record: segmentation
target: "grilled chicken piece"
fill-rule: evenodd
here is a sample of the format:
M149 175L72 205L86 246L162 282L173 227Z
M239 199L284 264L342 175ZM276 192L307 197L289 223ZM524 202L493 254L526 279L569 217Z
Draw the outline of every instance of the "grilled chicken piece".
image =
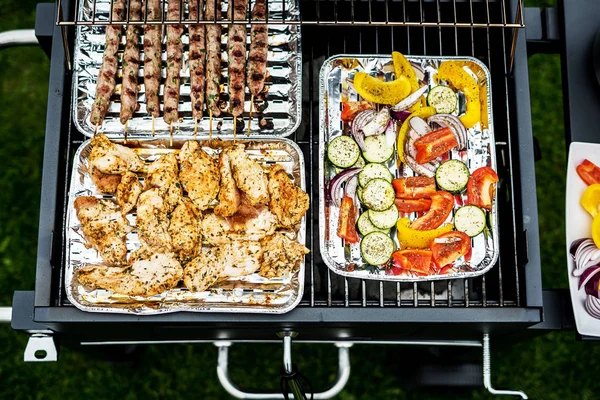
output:
M220 281L226 278L223 274L223 268L218 259L220 253L218 247L203 249L200 254L185 266L184 275L184 284L189 291L196 292L200 292L206 290Z
M172 250L171 237L168 231L170 221L168 217L169 207L162 194L165 189L153 188L142 193L139 197L137 208L136 225L140 242L148 248L152 252L169 252Z
M123 176L119 175L105 174L101 172L95 167L91 166L91 172L90 176L92 181L99 191L110 194L115 194Z
M181 186L178 179L179 169L175 153L170 153L161 157L149 165L145 182L145 188L162 188L161 192L168 206L168 212L172 212L174 208L178 205L183 196Z
M219 253L218 262L223 268L223 275L228 278L248 275L254 273L260 268L260 264L263 254L263 250L259 242L253 241L234 241L229 243L219 246Z
M269 203L269 194L267 188L268 179L260 164L254 160L250 159L246 153L243 145L236 145L228 152L230 159L234 178L238 188L243 192L248 203L253 206L261 205L265 205Z
M237 212L241 202L240 194L232 174L230 160L227 149L222 151L219 157L219 166L221 186L218 197L219 202L214 211L217 215L225 217L231 216Z
M74 201L74 206L78 218L81 223L83 232L89 246L97 249L105 262L111 265L122 265L126 263L126 256L127 252L126 241L126 235L133 230L119 211L117 205L110 200L98 199L94 197L79 197Z
M260 277L271 278L283 276L291 274L293 270L297 267L298 263L303 260L304 255L309 253L309 250L304 246L296 241L289 239L286 235L279 233L261 239L260 243L264 251L259 273Z
M190 198L198 208L202 211L206 210L211 202L216 199L219 189L220 176L218 167L214 159L205 152L196 141L188 141L183 146L179 154L180 166L179 178Z
M99 134L92 138L91 143L93 147L88 158L90 166L105 174L114 174L123 175L126 171L131 171L135 172L139 171L143 168L144 164L135 151L127 147L117 144L112 143L104 134Z
M257 210L258 214L254 217L244 217L237 215L230 218L225 218L212 214L205 215L201 223L201 229L203 236L203 240L209 244L218 245L238 240L258 240L274 233L277 226L277 218L265 207Z
M310 205L310 200L308 194L304 192L301 188L293 184L283 167L279 165L274 165L271 169L269 173L268 189L271 200L269 206L270 211L276 215L281 226L285 228L291 228L297 225L305 214Z
M77 277L80 283L86 286L108 290L124 295L149 297L159 294L169 289L175 288L183 276L183 269L179 263L172 254L154 254L149 259L136 261L129 267L86 266L77 271Z
M189 260L197 255L201 243L200 222L201 215L198 209L189 199L185 198L180 203L175 209L171 216L168 231L171 237L173 250L179 259L183 261Z
M116 199L117 203L121 208L121 212L124 216L130 212L135 207L142 190L142 186L136 174L132 172L128 171L121 178L121 180L116 190Z

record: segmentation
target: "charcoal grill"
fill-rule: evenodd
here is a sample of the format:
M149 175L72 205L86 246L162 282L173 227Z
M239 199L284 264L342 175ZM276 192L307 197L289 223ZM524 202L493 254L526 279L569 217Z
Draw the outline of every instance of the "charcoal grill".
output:
M535 174L535 143L532 135L527 62L527 34L523 30L526 19L535 28L556 20L534 10L525 11L521 0L300 0L301 16L300 21L268 20L270 24L296 23L302 25L303 73L302 124L291 137L300 146L305 156L307 182L313 202L307 217L307 245L312 251L306 258L305 295L297 308L286 315L180 313L141 317L130 315L83 313L68 302L63 285L65 258L64 228L69 177L73 154L85 138L74 126L70 104L74 26L85 24L103 25L111 21L78 21L76 1L60 0L54 5L38 5L36 35L51 57L35 291L15 291L12 307L12 328L32 335L24 358L35 362L35 350L46 350L47 356L41 360L56 359L55 337L63 342L93 345L192 342L215 342L219 348L219 378L233 396L251 398L230 382L227 373L227 350L230 343L268 341L284 343L286 365L291 363L291 341L336 343L340 350L338 383L318 396L325 399L340 391L349 374L348 349L353 343L370 343L436 346L451 345L484 349L484 386L495 393L490 383L489 339L531 335L569 325L568 306L562 292L542 291ZM318 73L325 59L336 54L389 54L394 50L417 55L475 56L489 67L492 78L497 160L499 177L500 257L489 273L477 278L424 283L398 283L357 280L336 275L325 266L319 253L318 218ZM541 29L535 43L545 43L547 36ZM180 23L162 20L155 23Z

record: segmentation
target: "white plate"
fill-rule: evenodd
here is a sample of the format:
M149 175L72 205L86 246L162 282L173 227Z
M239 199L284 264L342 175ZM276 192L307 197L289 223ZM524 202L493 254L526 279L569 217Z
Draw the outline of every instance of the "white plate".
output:
M575 264L569 253L570 246L573 241L580 238L591 238L591 230L592 218L579 203L581 197L587 186L577 174L576 168L585 158L600 166L600 144L577 142L571 142L567 169L566 196L566 237L567 259L569 283L574 315L578 332L582 335L591 336L600 336L600 320L593 317L585 310L584 304L586 297L584 289L578 290L578 284L579 278L572 275Z

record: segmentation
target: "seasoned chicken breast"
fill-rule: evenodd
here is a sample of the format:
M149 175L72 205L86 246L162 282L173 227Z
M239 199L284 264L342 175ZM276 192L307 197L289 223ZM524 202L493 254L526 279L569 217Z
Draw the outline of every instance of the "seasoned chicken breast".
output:
M124 216L130 212L136 205L139 197L142 191L142 186L136 174L132 172L128 171L122 177L121 181L117 187L116 192L116 201L121 208L121 212Z
M236 277L248 275L257 271L260 267L261 260L263 255L263 249L259 242L253 241L233 241L218 247L219 253L217 261L223 268L223 275L227 277Z
M172 254L155 254L146 260L138 260L128 267L85 266L77 271L77 277L80 283L88 287L109 290L119 294L148 297L156 295L176 287L183 277L183 269L179 263Z
M262 205L267 205L269 202L269 195L267 187L267 177L263 169L259 163L254 160L250 159L246 153L243 145L235 145L228 152L231 162L231 166L237 187L243 192L248 203L253 206Z
M117 144L112 143L104 134L98 134L91 139L92 150L88 158L90 167L94 167L99 171L106 174L117 174L121 175L128 171L139 171L143 168L144 164L135 151L127 147Z
M239 191L234 180L231 168L231 164L229 154L229 149L226 149L221 152L218 165L220 173L220 179L221 185L218 197L219 203L214 210L215 214L224 217L230 216L236 213L240 205L241 200Z
M223 273L223 268L218 259L219 255L219 250L215 247L213 248L207 248L202 250L199 255L187 264L186 264L184 272L184 284L189 291L196 292L205 291L220 281L226 278Z
M167 205L167 212L171 213L179 203L183 197L183 192L178 177L179 173L179 169L175 153L170 153L163 156L149 165L146 177L145 184L145 189L156 188L160 188L163 197Z
M285 228L292 228L298 224L310 206L310 197L301 188L293 184L283 167L279 165L274 165L269 172L268 177L268 189L271 200L269 206L270 211L276 215L281 226Z
M178 258L183 261L190 260L198 254L201 244L200 221L201 215L198 209L189 199L185 198L175 209L171 216L168 231L171 237L172 247Z
M258 213L255 217L243 218L237 215L226 219L215 214L206 214L202 220L201 225L201 229L204 241L209 244L218 245L237 240L258 240L263 237L274 234L277 225L277 218L265 207L258 209Z
M216 199L219 192L220 173L215 160L204 151L196 141L188 141L183 146L179 154L180 166L179 178L188 195L197 207L202 211L206 210L212 201Z
M116 204L110 200L98 199L94 197L79 197L74 201L74 206L84 234L89 246L94 248L98 251L105 262L111 265L122 265L126 263L126 256L127 252L126 241L126 235L133 230L126 220L120 212Z
M118 186L121 181L121 175L104 174L92 165L90 168L91 171L90 176L92 181L99 191L109 194L115 194Z
M137 207L136 225L140 242L147 247L152 252L169 252L172 250L171 237L168 231L170 221L168 217L168 206L161 193L162 189L154 188L144 192L140 195Z
M310 253L306 247L294 240L289 239L286 235L279 233L274 234L259 240L263 250L263 255L260 268L259 275L267 278L271 278L289 275L303 259L305 254Z

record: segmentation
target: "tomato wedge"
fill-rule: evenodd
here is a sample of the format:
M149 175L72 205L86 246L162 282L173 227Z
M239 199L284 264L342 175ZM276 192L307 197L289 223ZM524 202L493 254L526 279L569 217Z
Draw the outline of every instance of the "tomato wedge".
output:
M445 233L432 240L430 247L431 248L433 260L438 268L442 268L452 263L462 256L466 255L471 249L471 240L469 236L462 232L458 231L454 231Z
M467 186L467 196L468 204L474 205L487 210L491 210L493 200L495 196L495 185L499 180L498 176L492 168L488 167L481 167L474 171L470 177Z
M352 121L359 112L369 109L372 109L373 107L369 102L365 101L358 101L354 102L342 102L342 107L341 120L348 122Z
M435 179L427 177L409 177L407 178L399 178L392 181L393 186L396 192L396 197L404 199L413 199L428 198L436 192L436 188Z
M353 243L358 243L360 239L356 230L356 209L350 196L344 196L341 202L339 215L337 235L341 238L345 239L346 242Z
M576 170L581 179L588 185L591 185L596 183L600 183L600 168L590 161L586 159L580 164L576 168Z
M446 153L458 145L456 138L450 129L446 127L427 134L421 137L414 142L414 145L417 151L415 159L418 164L424 164L429 162Z
M454 198L448 191L436 191L431 197L431 206L428 212L424 215L416 220L411 224L410 228L418 230L431 230L440 227L446 220L452 211L454 204Z
M394 267L406 270L428 275L430 272L432 257L432 251L428 250L399 250L393 253L392 258Z
M423 198L421 199L404 199L396 198L395 201L396 206L399 212L406 213L421 212L429 210L431 206L431 200Z

